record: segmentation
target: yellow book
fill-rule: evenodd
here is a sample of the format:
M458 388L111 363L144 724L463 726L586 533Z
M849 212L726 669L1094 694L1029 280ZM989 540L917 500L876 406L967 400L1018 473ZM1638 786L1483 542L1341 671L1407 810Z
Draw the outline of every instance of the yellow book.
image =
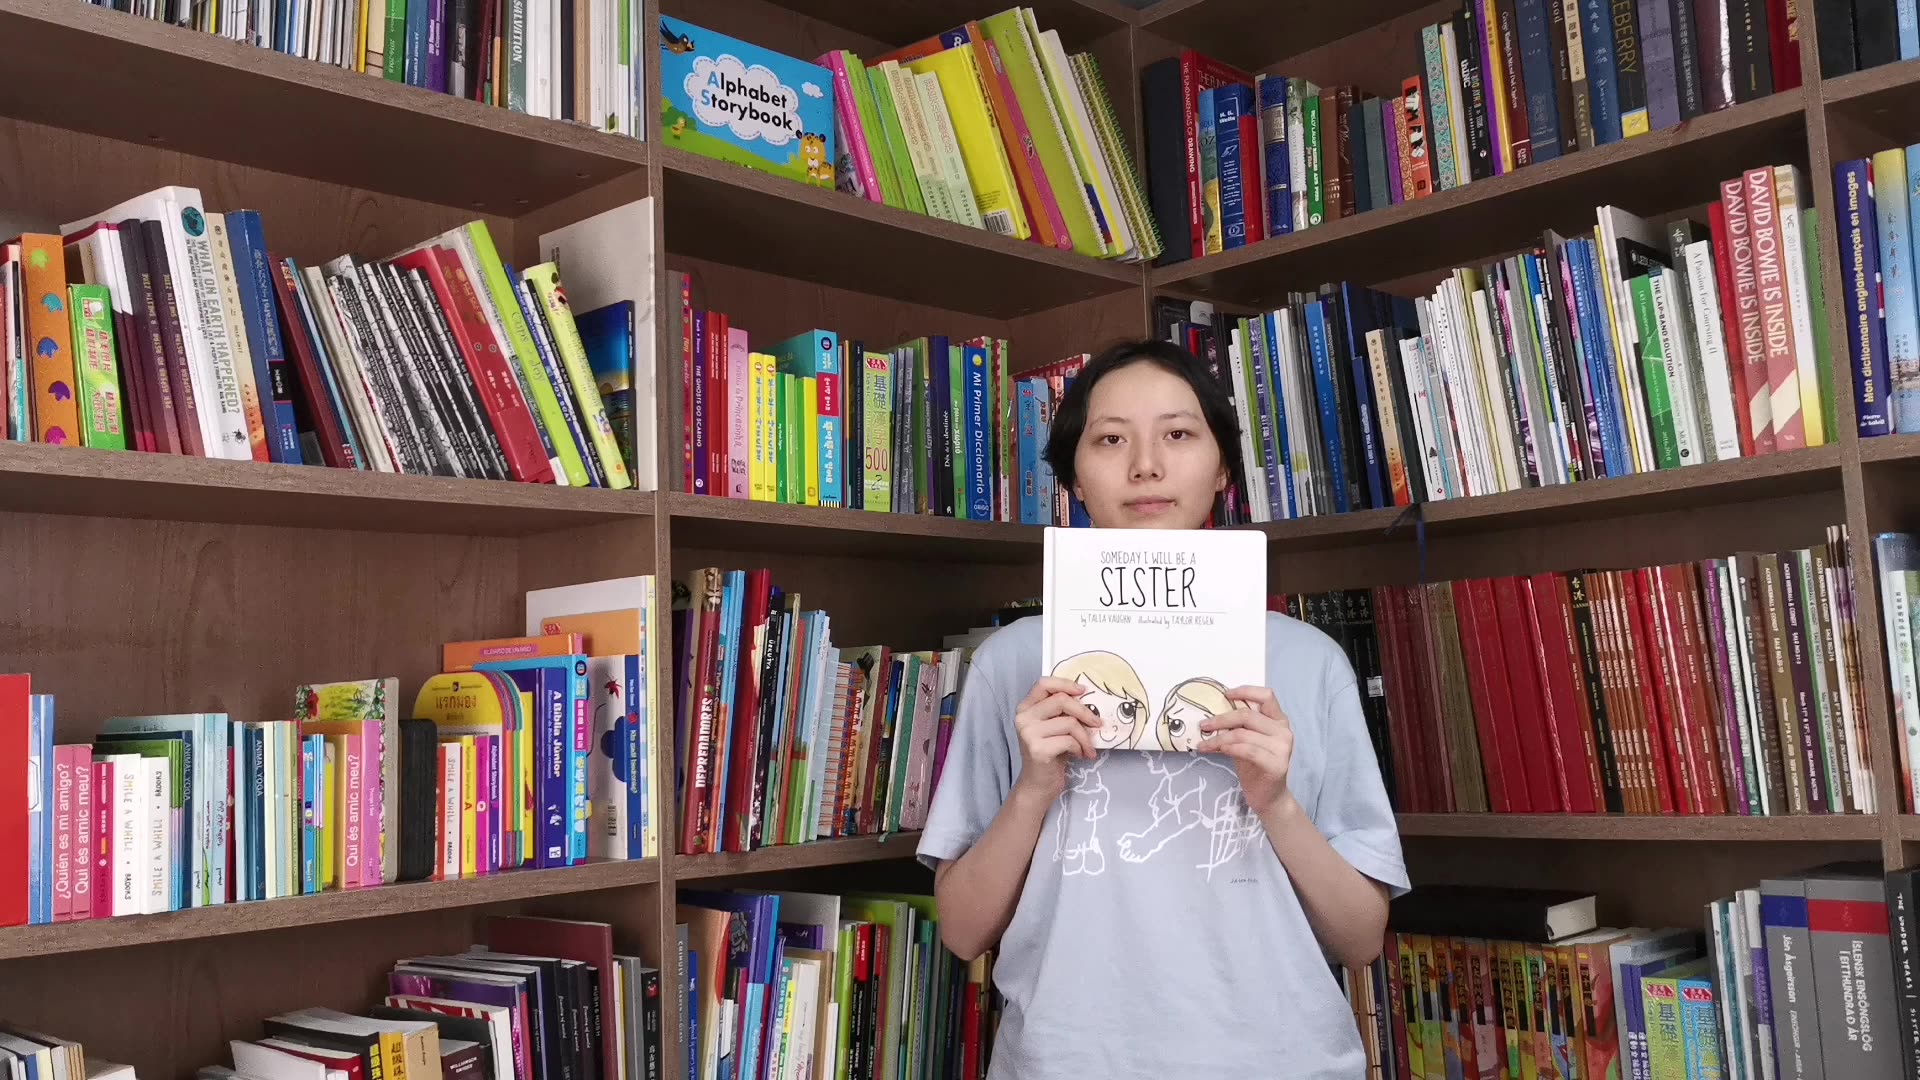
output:
M1017 6L980 20L981 27L997 48L1050 187L1065 220L1075 252L1097 258L1108 251L1096 223L1088 192L1042 69L1038 44L1033 40L1027 20Z
M775 476L773 469L773 393L775 361L771 355L757 352L750 355L750 400L749 435L751 440L750 481L750 498L755 501L776 501Z
M1600 281L1605 288L1599 294L1604 302L1600 305L1605 314L1615 359L1617 387L1625 391L1638 385L1630 369L1634 352L1624 341L1619 323L1615 317L1613 264L1600 229L1596 226L1593 236L1600 269ZM1649 470L1643 467L1643 450L1639 436L1640 423L1627 421L1623 426L1628 437L1630 456L1636 472ZM1625 419L1632 421L1638 418L1629 398L1629 415Z
M323 803L324 811L321 822L320 848L318 854L321 888L338 887L338 867L335 857L341 801L338 795L338 766L331 742L327 745L323 768L323 787L327 795Z
M988 230L1026 240L1032 232L1006 156L1005 146L981 91L980 74L970 46L945 49L903 65L917 74L935 74L983 223Z
M1104 231L1100 231L1106 255L1123 255L1133 248L1133 241L1118 194L1099 147L1091 116L1082 97L1057 31L1038 31L1030 9L1022 9L1024 17L1028 20L1030 35L1037 45L1037 54L1077 168L1087 187L1095 209L1104 223Z
M1483 84L1487 90L1486 96L1491 106L1496 112L1497 131L1501 136L1492 148L1503 172L1511 172L1516 166L1512 151L1513 122L1505 90L1507 86L1504 54L1498 45L1487 50L1488 63L1483 73ZM1476 29L1493 34L1497 42L1499 35L1499 19L1493 0L1474 0L1476 10L1474 14Z
M812 376L803 376L799 378L800 388L799 393L803 414L801 425L804 451L803 458L805 504L811 506L820 506L819 476L820 450L818 427L817 379Z

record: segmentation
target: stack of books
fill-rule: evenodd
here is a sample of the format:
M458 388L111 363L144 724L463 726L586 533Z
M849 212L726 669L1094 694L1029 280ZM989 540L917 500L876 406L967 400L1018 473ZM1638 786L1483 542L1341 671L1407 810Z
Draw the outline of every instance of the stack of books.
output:
M884 646L836 647L828 612L803 609L800 594L781 590L766 569L746 571L702 567L676 582L674 621L676 759L679 763L680 851L685 854L745 850L822 838L891 832L922 827L940 774L968 659L982 631L949 636L939 650L897 650Z
M1054 406L1088 358L1084 353L1014 375L1006 339L929 335L881 349L831 330L817 329L758 348L728 314L695 307L686 275L674 273L670 284L678 296L678 342L684 491L755 501L1032 524L1068 524L1075 514L1042 458Z
M384 259L344 256L313 267L271 253L258 211L207 212L198 189L168 186L64 225L59 235L30 233L0 245L0 419L10 440L265 462L623 489L650 475L651 409L635 413L633 387L650 382L651 326L636 324L636 313L651 310L650 251L651 205L646 199L542 236L547 260L521 271L502 261L485 221L472 221Z
M61 1076L82 1080L136 1080L136 1071L130 1066L111 1062L87 1054L81 1043L35 1032L0 1022L0 1069L15 1077L47 1078Z
M1844 527L1835 526L1822 546L1636 569L1557 573L1373 588L1370 593L1275 597L1270 606L1319 625L1346 646L1362 680L1379 679L1379 695L1364 699L1369 726L1397 809L1413 812L1593 813L1770 815L1878 812L1869 758L1854 595Z
M592 859L634 859L658 855L659 827L650 809L656 774L645 733L661 707L646 682L648 633L657 624L648 577L537 590L527 595L527 637L445 644L445 672L426 681L407 707L396 678L300 685L290 692L285 720L245 721L220 712L108 717L90 743L54 743L55 695L35 692L29 675L0 675L0 740L9 759L28 762L0 791L0 925L39 924L159 912L422 880L450 880L514 869L574 866Z
M1704 224L1687 215L1656 223L1614 206L1599 207L1592 235L1545 234L1533 249L1482 267L1455 269L1429 296L1407 299L1345 282L1291 297L1285 306L1250 314L1210 313L1162 300L1161 330L1207 359L1235 400L1249 485L1225 499L1229 522L1257 522L1410 504L1642 473L1837 442L1833 357L1824 319L1816 215L1800 169L1782 165L1754 168L1723 182Z
M1097 258L1139 263L1159 256L1161 244L1104 77L1090 53L1067 54L1056 30L1041 30L1032 8L1011 8L877 57L832 50L809 63L669 17L661 18L664 143L931 217Z
M1915 962L1914 871L1883 873L1876 863L1831 863L1768 879L1705 904L1700 926L1655 928L1601 925L1594 895L1526 888L1425 887L1395 901L1381 958L1365 969L1343 969L1343 980L1368 1054L1369 1076L1388 1080L1465 1074L1514 1080L1547 1075L1654 1080L1715 1076L1747 1080L1803 1075L1889 1080L1912 1074L1920 1057L1896 976Z
M680 891L676 926L689 994L685 1015L687 1076L692 1080L738 1077L982 1077L990 1056L998 1009L991 982L992 954L964 963L943 947L933 898L919 895Z
M1189 49L1143 69L1141 87L1149 198L1167 248L1162 264L1216 253L1499 176L1532 164L1672 127L1686 120L1800 86L1799 38L1787 9L1761 0L1563 5L1552 0L1468 0L1449 20L1424 27L1399 95L1371 96L1352 85L1327 85L1277 72L1256 76Z

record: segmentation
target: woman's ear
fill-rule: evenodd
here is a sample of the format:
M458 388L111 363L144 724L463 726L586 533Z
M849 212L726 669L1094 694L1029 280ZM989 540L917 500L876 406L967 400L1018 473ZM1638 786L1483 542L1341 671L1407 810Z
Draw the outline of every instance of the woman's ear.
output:
M1228 485L1230 474L1227 466L1223 463L1218 471L1214 490L1217 493L1221 492Z

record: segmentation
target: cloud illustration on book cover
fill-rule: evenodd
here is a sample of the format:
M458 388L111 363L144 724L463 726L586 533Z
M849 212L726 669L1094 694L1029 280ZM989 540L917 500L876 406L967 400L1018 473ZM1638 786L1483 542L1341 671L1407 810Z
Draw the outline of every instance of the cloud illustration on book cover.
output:
M1079 702L1103 721L1092 739L1097 750L1122 749L1193 751L1211 734L1201 731L1203 721L1232 710L1224 684L1207 676L1188 677L1173 685L1162 700L1158 712L1149 719L1151 697L1142 679L1128 660L1112 651L1096 650L1073 654L1056 663L1051 674L1087 687Z

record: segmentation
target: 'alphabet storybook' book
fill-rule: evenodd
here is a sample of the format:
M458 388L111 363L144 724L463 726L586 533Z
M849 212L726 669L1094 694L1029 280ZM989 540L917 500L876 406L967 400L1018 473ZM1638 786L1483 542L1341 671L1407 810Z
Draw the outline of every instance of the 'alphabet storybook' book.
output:
M1200 722L1232 707L1224 693L1231 687L1262 684L1266 678L1266 538L1258 532L1215 530L1116 530L1048 527L1044 540L1043 671L1087 685L1081 701L1099 713L1104 725L1095 737L1096 749L1192 750L1201 742Z
M826 69L664 15L661 19L663 139L669 145L828 189L835 187L833 75Z

